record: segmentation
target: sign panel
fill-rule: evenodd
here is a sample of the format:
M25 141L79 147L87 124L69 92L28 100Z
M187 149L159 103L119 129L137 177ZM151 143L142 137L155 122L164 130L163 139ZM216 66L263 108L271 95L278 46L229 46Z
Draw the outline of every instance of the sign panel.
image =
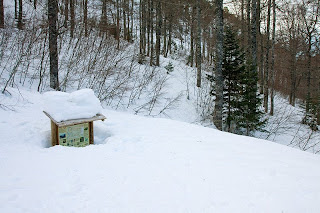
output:
M83 147L89 145L89 123L83 123L81 124L73 125L71 126L59 127L58 131L59 143L61 145L66 146Z

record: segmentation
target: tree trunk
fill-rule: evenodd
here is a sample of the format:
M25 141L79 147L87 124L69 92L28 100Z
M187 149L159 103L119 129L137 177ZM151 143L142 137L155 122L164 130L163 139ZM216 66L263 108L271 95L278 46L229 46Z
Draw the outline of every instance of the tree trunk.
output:
M254 72L257 72L257 0L252 0L252 9L251 26L251 47L252 63L254 67Z
M86 38L88 36L88 32L87 19L87 10L88 12L87 7L88 0L84 0L84 8L83 6L84 10L84 19L85 33Z
M19 30L20 28L20 31L23 27L23 23L22 19L23 13L22 0L19 0L19 8L18 19L18 23L17 26Z
M3 0L0 0L0 28L4 28L4 13Z
M306 112L308 112L310 111L311 99L311 85L310 87L311 81L311 59L312 39L312 35L310 32L308 35L308 41L307 64L307 89L306 106Z
M247 6L246 10L247 14L247 49L246 47L247 53L247 57L250 57L251 55L251 47L250 49L251 45L251 16L250 18L251 12L251 0L246 0L247 2Z
M120 47L120 11L119 4L119 0L116 0L116 11L117 9L116 18L117 25L116 28L116 35L115 37L117 41L117 49L121 48Z
M201 52L201 15L200 0L197 0L197 42L196 49L197 55L196 53L197 69L197 87L201 87L201 63L202 59Z
M191 19L190 24L190 66L193 67L194 57L194 22L195 14L194 16L195 11L195 7L193 5L192 7Z
M18 8L17 4L17 0L14 0L15 4L14 3L15 7L14 5L15 9L15 13L14 16L16 20L18 15L17 16L18 11L17 13L17 6Z
M222 130L222 124L223 102L223 83L222 66L224 54L223 41L224 43L223 28L223 0L215 0L216 10L216 57L215 76L216 80L215 85L215 89L216 95L214 111L213 116L213 122L217 129Z
M274 71L275 73L274 66L275 60L274 56L275 46L275 40L276 22L276 7L275 0L273 0L273 24L272 39L271 56L271 96L270 94L271 98L270 115L273 115L274 113Z
M153 60L154 56L154 46L153 42L154 44L153 38L154 28L153 24L154 25L153 21L154 17L153 0L149 0L151 1L150 4L150 28L151 26L150 32L151 36L150 43L150 66L153 66L154 64Z
M161 0L157 0L157 6L156 10L157 16L156 39L156 66L160 66L160 48L161 27L162 23L161 6Z
M166 52L167 44L167 16L165 13L163 23L163 51L162 49L164 57L167 57L167 50ZM165 9L165 4L164 7Z
M72 39L74 35L75 23L75 17L74 2L76 0L69 0L70 4L70 26L71 24L70 29L70 36Z
M271 0L268 0L268 4L267 19L267 39L266 56L265 70L264 77L264 82L265 80L264 87L264 105L265 111L267 114L268 110L269 92L269 60L270 42L270 25L271 7Z
M57 42L57 38L58 34L57 29L58 6L57 0L48 0L48 12L49 32L49 47L50 67L50 87L56 90L61 90L59 89L58 70L58 59Z
M171 11L169 14L169 18L168 22L169 20L168 33L168 37L167 50L166 48L167 52L167 56L169 51L170 55L171 53L172 34L172 26L173 16Z
M65 18L64 21L64 27L67 28L68 21L69 11L69 0L65 0L65 6L64 10L65 9L64 14Z
M124 39L127 40L127 27L126 20L127 22L126 18L127 14L126 13L126 0L123 0L122 3L122 8L123 18L122 16L123 20L123 25Z

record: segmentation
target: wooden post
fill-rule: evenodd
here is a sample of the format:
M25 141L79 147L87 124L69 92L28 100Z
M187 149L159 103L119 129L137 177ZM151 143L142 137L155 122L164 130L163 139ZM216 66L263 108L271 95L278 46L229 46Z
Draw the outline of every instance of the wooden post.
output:
M58 136L58 127L52 120L51 123L51 140L52 146L59 145Z
M93 125L93 121L92 121L90 122L89 123L89 144L94 144L94 138Z

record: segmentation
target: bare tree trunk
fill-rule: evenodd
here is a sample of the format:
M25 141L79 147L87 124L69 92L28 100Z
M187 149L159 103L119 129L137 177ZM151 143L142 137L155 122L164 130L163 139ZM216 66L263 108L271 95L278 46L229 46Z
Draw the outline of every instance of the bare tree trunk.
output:
M308 42L307 59L307 89L306 106L306 112L308 112L310 111L311 99L311 85L310 87L311 81L311 57L312 39L312 35L310 32L308 35Z
M23 27L23 20L22 22L23 11L22 0L19 0L19 9L18 18L18 22L17 26L19 30L20 28L20 31Z
M117 24L116 29L116 35L117 45L117 49L121 48L120 47L120 11L119 4L119 0L116 0L116 8L117 12L116 19Z
M274 113L274 71L275 73L274 66L275 60L274 56L275 46L275 40L276 22L276 7L275 0L273 0L273 6L272 4L273 10L273 24L272 39L271 56L271 96L270 94L271 98L270 115L273 115Z
M224 43L223 28L223 0L215 0L216 10L216 57L215 76L216 80L215 85L215 89L216 95L214 111L213 116L213 122L217 129L222 130L222 124L223 102L223 83L222 66L224 54L223 41Z
M56 90L61 90L59 89L58 70L58 59L57 42L57 38L58 34L57 29L58 6L57 0L48 0L48 12L49 32L49 46L50 66L50 87Z
M257 0L252 0L252 10L251 27L251 48L252 62L255 70L253 71L256 72L257 72Z
M196 48L197 55L196 53L197 69L197 87L201 87L201 63L202 59L201 52L201 15L200 0L197 0L197 19L197 43Z
M167 14L165 13L163 21L163 51L162 49L164 57L167 57L167 53L166 49L167 47ZM165 2L164 4L164 9L165 7Z
M251 47L250 49L251 45L251 16L250 18L251 12L251 0L246 0L247 2L247 6L246 10L247 14L247 49L246 47L247 52L247 56L248 58L251 54Z
M267 40L266 57L265 69L264 78L265 83L264 86L264 105L265 111L267 114L268 110L269 92L269 60L270 42L270 25L271 7L271 0L268 0L268 4L267 19Z
M18 13L17 6L18 8L17 4L17 0L14 0L15 4L15 12L14 16L16 20L18 15L16 14Z
M241 0L241 43L242 47L244 46L245 42L245 26L244 11L244 0Z
M69 0L65 0L64 17L65 15L64 23L64 27L67 28L68 21L69 11Z
M88 36L88 32L87 19L87 6L88 0L84 0L84 8L83 6L84 10L84 19L85 33L86 38Z
M156 62L156 66L160 66L160 42L162 21L161 8L161 0L157 0L157 5L156 9L157 17L156 34Z
M195 7L193 6L192 5L192 10L190 24L190 66L193 67L194 57L194 22L195 14L194 16L195 11Z
M69 0L70 4L70 25L71 23L70 30L70 36L72 39L74 35L75 23L75 17L74 2L76 0Z
M173 16L171 10L171 8L169 14L169 18L168 22L169 20L168 33L168 38L167 49L166 47L167 53L166 52L167 56L169 51L171 55L171 51L172 35L172 26Z
M150 32L151 36L150 43L150 66L153 66L154 62L153 63L154 51L154 46L153 42L154 44L153 37L154 28L153 24L154 25L153 21L154 17L153 0L149 0L151 1L150 4L150 23L151 27Z
M127 29L126 20L127 22L126 18L126 14L127 16L126 11L126 5L127 7L126 2L126 0L123 0L122 3L122 12L123 16L122 14L123 21L123 25L124 39L127 40Z
M0 0L0 28L4 28L4 13L3 0Z

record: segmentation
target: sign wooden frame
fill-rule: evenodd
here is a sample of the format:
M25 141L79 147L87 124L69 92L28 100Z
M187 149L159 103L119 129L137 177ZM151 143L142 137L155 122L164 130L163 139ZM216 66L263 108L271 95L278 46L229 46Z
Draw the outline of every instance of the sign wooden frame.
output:
M101 114L97 114L97 115L90 118L86 118L74 119L66 120L59 122L58 122L48 113L44 111L43 111L45 115L46 115L50 118L51 122L51 142L52 146L59 145L59 130L58 132L59 127L63 127L72 126L79 124L88 123L89 127L89 144L94 144L94 138L93 125L93 121L100 120L104 121L106 118L105 116Z

